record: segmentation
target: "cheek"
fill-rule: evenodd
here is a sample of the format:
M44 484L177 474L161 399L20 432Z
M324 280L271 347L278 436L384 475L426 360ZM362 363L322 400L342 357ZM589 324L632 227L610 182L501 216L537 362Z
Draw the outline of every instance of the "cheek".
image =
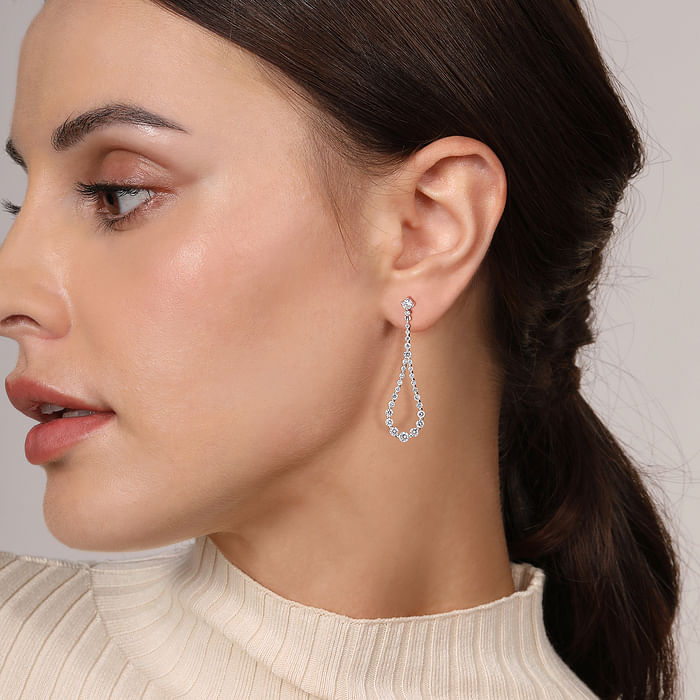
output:
M261 440L276 430L280 440L290 440L300 421L315 419L330 396L348 389L337 384L352 375L348 335L346 299L351 269L333 219L317 204L278 189L274 200L270 191L249 192L244 206L197 207L197 215L179 207L176 227L129 232L112 252L99 305L94 295L81 295L93 303L82 312L98 324L90 333L105 342L96 355L102 357L115 399L112 404L131 434L181 454L185 442L189 454L204 454L215 460L230 454L232 446L244 458L246 440L257 445L256 457L262 457ZM268 438L265 444L272 449L278 448ZM134 244L143 233L136 253ZM202 218L201 210L213 212Z

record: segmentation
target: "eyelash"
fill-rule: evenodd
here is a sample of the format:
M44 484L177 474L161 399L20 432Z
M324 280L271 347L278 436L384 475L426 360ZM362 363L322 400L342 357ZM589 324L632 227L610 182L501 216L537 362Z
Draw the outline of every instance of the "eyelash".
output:
M3 210L13 216L17 216L19 214L21 207L18 206L7 200L2 199L1 206Z
M101 203L101 197L108 194L117 195L135 195L141 192L149 192L150 196L146 200L124 215L119 216L109 215L100 210L96 212L100 227L107 231L112 231L121 229L142 214L142 208L150 203L156 195L154 191L148 188L116 184L98 183L76 183L76 191L87 201L96 205Z
M95 183L77 183L75 189L83 199L96 205L100 204L102 196L107 194L120 195L135 195L141 192L150 192L151 194L146 200L129 212L121 216L110 216L101 211L97 211L99 226L107 231L119 230L141 214L143 207L147 205L156 197L156 193L149 188L128 186L119 184ZM17 216L21 212L21 207L3 199L1 205L3 210L13 216Z

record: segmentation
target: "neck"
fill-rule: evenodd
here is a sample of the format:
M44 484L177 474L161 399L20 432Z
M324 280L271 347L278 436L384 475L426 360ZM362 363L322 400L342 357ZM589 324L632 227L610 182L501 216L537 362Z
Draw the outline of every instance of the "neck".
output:
M366 406L357 415L371 416L346 430L315 459L281 473L276 483L255 498L255 512L237 513L236 523L226 522L210 538L227 559L264 586L286 598L351 617L362 618L415 616L469 608L509 595L514 591L500 508L497 441L499 398L486 357L476 357L477 350L470 348L471 358L430 358L431 349L459 346L440 337L437 331L432 339L427 332L417 352L416 377L426 411L426 427L405 445L387 435ZM397 402L396 425L410 425L415 419L415 405L408 390ZM378 393L370 398L375 414L388 399ZM455 368L448 376L443 367Z

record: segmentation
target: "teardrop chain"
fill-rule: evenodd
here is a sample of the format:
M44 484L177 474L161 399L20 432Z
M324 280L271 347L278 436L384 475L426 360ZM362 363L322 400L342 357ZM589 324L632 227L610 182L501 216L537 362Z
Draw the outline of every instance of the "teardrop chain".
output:
M401 303L404 309L406 322L405 349L400 375L386 411L386 424L389 428L390 435L396 437L402 442L406 442L411 438L416 437L424 425L425 414L416 383L412 361L411 342L411 310L415 305L415 301L410 297L406 297ZM408 367L410 379L413 390L413 397L416 402L418 419L415 426L407 432L400 432L398 428L394 426L393 417L393 411Z

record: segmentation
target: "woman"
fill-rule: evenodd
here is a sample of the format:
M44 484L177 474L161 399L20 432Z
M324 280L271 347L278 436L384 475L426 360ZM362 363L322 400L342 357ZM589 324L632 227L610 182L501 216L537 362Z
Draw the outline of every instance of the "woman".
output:
M0 685L6 698L673 698L676 692L672 626L678 600L677 564L668 533L634 466L579 393L578 349L591 342L590 303L619 199L644 162L642 144L575 1L461 0L457 2L107 0L99 3L49 0L25 37L8 152L29 174L26 199L0 252L0 331L20 344L18 366L5 383L13 405L42 422L26 438L27 459L47 470L44 516L54 536L72 548L130 552L182 542L163 556L77 563L6 553L0 556Z

